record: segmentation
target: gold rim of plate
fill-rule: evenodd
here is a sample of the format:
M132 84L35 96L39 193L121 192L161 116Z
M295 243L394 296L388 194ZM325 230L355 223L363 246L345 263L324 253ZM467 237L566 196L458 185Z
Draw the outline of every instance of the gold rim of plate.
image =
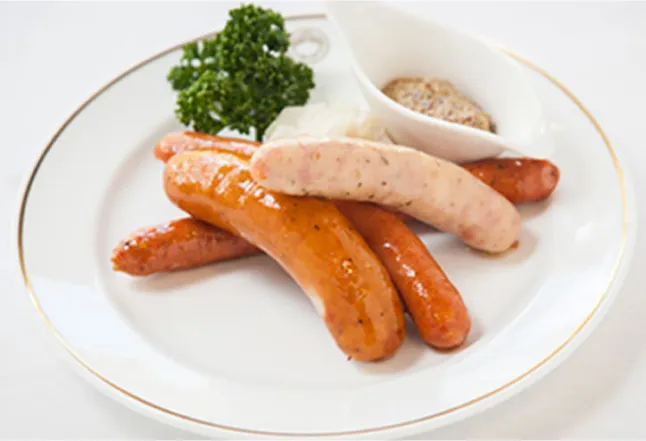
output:
M153 61L179 49L188 42L184 42L167 49L148 58L130 68L99 89L77 108L60 127L41 153L28 179L21 203L18 224L18 247L20 266L26 288L35 307L49 329L68 353L90 373L107 385L124 395L149 408L182 420L213 428L246 434L285 437L319 437L356 435L401 428L421 423L462 410L493 396L521 381L547 363L567 346L580 332L593 317L607 297L609 290L616 278L619 266L623 257L628 233L628 203L623 173L617 157L609 140L594 117L573 93L546 71L519 55L504 47L500 46L502 50L514 59L532 69L549 80L571 99L588 118L604 142L610 154L619 179L622 195L623 220L621 241L618 258L613 267L612 277L596 305L583 321L568 338L545 358L530 369L508 382L487 393L459 405L430 415L399 423L377 427L348 431L313 433L287 433L245 429L223 425L202 420L164 408L130 392L109 380L96 371L78 354L70 347L45 314L32 287L24 259L23 238L24 217L29 194L36 175L47 154L66 127L90 104L114 84ZM289 15L285 20L289 22L319 19L326 19L326 14ZM213 35L217 32L212 32L190 41L196 41Z

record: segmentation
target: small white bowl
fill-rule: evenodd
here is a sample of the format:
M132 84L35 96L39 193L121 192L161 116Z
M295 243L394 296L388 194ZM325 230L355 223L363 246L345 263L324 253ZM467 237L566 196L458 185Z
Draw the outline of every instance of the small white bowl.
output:
M551 151L546 122L543 117L541 104L528 77L516 61L498 49L478 39L380 2L327 1L328 15L349 45L354 71L361 90L373 113L380 118L395 142L456 162L466 162L497 156L506 151L525 156L542 157ZM386 96L381 90L391 79L410 76L430 76L448 80L463 93L472 99L490 115L496 127L496 134L421 114L409 109Z

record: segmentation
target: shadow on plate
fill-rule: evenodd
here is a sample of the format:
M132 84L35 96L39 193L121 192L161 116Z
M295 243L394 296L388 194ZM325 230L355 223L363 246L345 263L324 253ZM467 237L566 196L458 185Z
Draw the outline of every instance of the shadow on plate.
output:
M233 260L222 262L216 262L189 269L184 269L137 278L133 282L134 287L140 292L155 293L170 293L176 290L180 290L189 286L201 283L203 280L215 277L222 277L243 269L246 271L262 271L262 276L266 278L273 278L277 284L285 281L276 271L265 271L268 266L277 265L265 255L257 255L255 256L248 256ZM272 279L267 282L272 284Z
M439 350L428 345L421 337L415 325L407 315L406 322L406 337L404 343L393 357L383 362L371 363L354 363L357 370L366 375L389 375L395 373L402 373L412 367L423 357L430 351L444 359L438 363L434 363L434 368L447 362L454 363L459 361L472 351L468 350L479 341L483 336L483 327L476 317L472 317L472 327L466 341L458 348L447 350Z
M551 204L551 198L547 198L547 199L533 203L530 203L517 206L517 208L524 222L528 220L532 219L541 215L548 210Z
M537 237L530 231L526 228L523 228L520 233L517 243L506 251L496 254L491 254L473 249L467 248L470 253L473 253L484 259L491 259L495 260L504 259L506 263L513 264L520 263L528 259L529 257L534 251L538 243Z

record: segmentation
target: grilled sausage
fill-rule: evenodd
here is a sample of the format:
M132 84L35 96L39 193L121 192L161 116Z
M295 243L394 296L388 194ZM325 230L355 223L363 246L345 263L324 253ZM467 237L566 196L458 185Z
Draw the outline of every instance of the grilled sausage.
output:
M459 293L422 242L396 215L371 204L337 201L336 205L357 229L388 270L404 304L424 340L431 346L444 349L460 345L466 337L470 328L470 318ZM187 269L210 263L229 260L262 252L243 239L217 227L191 218L185 218L159 226L142 229L125 240L115 249L115 269L134 275L145 275L178 269Z
M114 249L111 259L114 270L134 276L146 276L151 274L192 268L216 261L228 260L260 253L261 251L246 241L224 230L217 228L193 218L189 217L162 224L137 230L119 243Z
M260 144L257 142L234 138L230 138L189 131L182 131L168 134L157 143L154 149L154 156L161 161L166 162L173 156L178 153L186 151L195 151L208 150L225 151L243 157L248 158L252 156Z
M483 182L497 191L514 204L521 204L539 201L550 196L556 187L560 177L560 172L558 167L549 161L545 160L528 158L495 158L462 164L463 167Z
M517 239L521 226L521 216L509 201L459 166L413 149L350 138L324 139L278 140L265 144L253 155L250 168L252 177L264 188L297 196L311 195L334 199L367 201L395 208L443 231L455 234L471 247L493 253L507 250Z
M139 229L121 241L113 250L111 258L114 270L134 276L146 276L157 273L192 268L203 265L257 254L262 252L244 240L226 231L189 217L157 225ZM207 150L228 152L247 158L257 149L259 143L232 138L227 138L194 132L176 132L163 137L154 148L154 156L164 162L179 152Z
M312 301L341 350L350 357L362 361L378 360L392 356L402 343L405 335L403 308L391 280L385 268L363 239L332 202L314 198L297 198L263 189L251 178L247 161L233 154L201 151L179 153L168 161L164 170L164 189L170 200L190 215L244 238L277 261L292 277Z
M400 295L423 338L428 344L440 348L456 347L465 339L470 327L470 319L460 295L424 245L410 229L393 214L371 204L338 201L337 206L350 220L362 235L372 250L379 256L391 275ZM248 246L247 242L225 231L189 218L175 222L191 229L191 221L197 225L192 234L187 230L177 238L167 234L163 239L175 243L182 240L199 241L203 235L205 252L192 256L191 247L183 247L172 255L159 255L153 262L163 262L166 257L176 262L167 262L167 266L179 265L179 262L191 262L195 265L238 257L236 249ZM199 150L203 137L196 142L191 142L190 135L182 133L181 137L167 137L158 144L170 147L170 154L161 156L162 160L168 159L178 151ZM208 240L208 228L220 238L226 237L226 243L219 244ZM237 143L225 144L218 139L219 145L210 149L222 151ZM154 237L158 231L167 232L165 228L155 230L151 228L144 234L148 237ZM219 252L208 253L208 247L217 247ZM157 248L146 247L148 252L153 254ZM176 139L182 144L178 150ZM122 256L127 255L127 250L122 250ZM138 248L129 248L136 252Z
M372 249L380 258L388 270L412 319L424 340L430 345L442 349L447 349L459 346L466 338L471 326L471 321L466 307L460 294L420 239L396 215L371 204L342 201L337 201L336 205L341 211L354 225Z

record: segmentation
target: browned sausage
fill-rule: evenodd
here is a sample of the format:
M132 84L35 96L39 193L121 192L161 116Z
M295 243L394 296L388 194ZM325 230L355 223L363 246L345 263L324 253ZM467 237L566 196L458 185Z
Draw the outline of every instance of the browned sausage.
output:
M371 204L347 202L336 202L337 207L354 225L388 270L410 315L424 340L431 346L444 349L461 345L470 330L470 317L459 293L422 242L396 215ZM156 227L141 230L130 237L136 238L124 240L115 251L115 264L120 266L120 270L133 275L144 275L176 269L185 269L219 261L223 261L262 252L243 239L216 227L191 218L185 218Z
M501 194L514 204L520 204L539 201L551 195L558 183L560 176L560 171L556 165L546 160L527 158L497 158L478 161L461 165L475 176Z
M465 339L470 327L470 319L460 296L437 263L414 233L393 214L371 204L345 202L338 205L342 212L352 221L371 247L382 260L390 272L403 299L423 337L430 345L441 348L447 348L459 345ZM190 143L191 134L182 134L179 138L175 136L175 146L178 139L182 144L181 150L199 150L200 143ZM203 254L205 263L227 259L227 250L222 250L214 260L207 253ZM163 160L169 158L180 149L173 147L170 154L160 155ZM227 145L222 143L215 147L205 149L219 150L226 149ZM244 241L231 235L230 241ZM231 257L237 257L233 246ZM184 256L176 255L175 259L182 260ZM393 248L393 244L400 244L398 248ZM402 264L407 270L402 273ZM215 227L210 227L226 235ZM174 143L164 143L168 146ZM202 233L196 232L198 237Z
M336 202L342 213L352 222L386 266L424 340L431 345L440 348L449 348L461 344L466 337L470 328L470 318L459 293L419 239L396 215L374 205L351 202ZM199 143L191 143L191 134L181 134L182 150L197 150L196 145L202 145L202 136ZM227 147L226 143L221 143L212 149L221 150ZM179 150L173 147L174 153Z
M430 345L442 349L453 348L463 343L469 333L471 322L467 309L460 294L420 239L394 214L371 204L342 201L336 201L336 205L346 217L348 217L372 249L380 258L388 270L412 319L424 340Z
M176 220L163 224L138 230L123 240L114 248L112 256L113 269L134 276L144 276L156 273L191 268L212 262L233 259L262 252L246 241L230 233L190 217Z
M178 153L185 151L192 151L209 150L224 151L247 158L252 156L260 144L257 142L234 138L230 138L188 131L169 133L158 142L154 149L154 156L161 161L166 162L173 156Z
M262 252L244 240L226 231L189 217L162 224L139 229L123 240L113 249L112 260L114 270L134 276L145 276L157 273L191 268L203 265L257 254ZM176 132L165 136L155 147L154 153L155 157L165 162L177 153L184 151L215 150L229 151L242 157L249 157L258 144L254 142L214 136L193 132Z
M210 151L188 151L173 156L167 163L164 170L164 189L170 200L190 215L244 238L262 250L281 265L310 298L342 351L350 357L363 361L379 360L393 355L403 341L405 334L403 308L386 269L358 232L332 202L314 198L297 198L267 190L259 186L251 177L247 160L233 154Z

